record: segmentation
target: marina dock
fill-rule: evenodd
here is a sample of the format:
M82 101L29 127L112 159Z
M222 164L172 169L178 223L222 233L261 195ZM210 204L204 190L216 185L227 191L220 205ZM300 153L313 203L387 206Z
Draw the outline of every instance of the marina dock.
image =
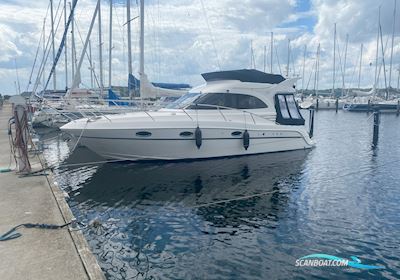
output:
M23 235L18 238L0 242L0 251L2 256L0 264L0 279L4 280L9 279L104 279L103 274L95 258L92 254L85 239L80 231L70 231L67 227L55 230L28 228L21 227L17 231ZM51 175L46 175L21 177L13 171L6 173L0 173L0 236L12 228L23 223L40 223L61 225L69 222L73 217L60 189L52 183ZM8 168L10 159L10 149L8 141L7 125L11 115L11 106L5 104L0 110L0 168ZM38 156L30 157L33 171L42 168Z

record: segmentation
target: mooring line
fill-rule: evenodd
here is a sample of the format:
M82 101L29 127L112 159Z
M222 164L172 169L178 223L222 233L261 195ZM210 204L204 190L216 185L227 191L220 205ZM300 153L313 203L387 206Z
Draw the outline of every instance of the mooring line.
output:
M223 200L207 203L197 205L190 207L193 208L200 208L214 205L236 201L243 200L256 197L264 196L269 194L273 194L279 192L279 190L272 190L274 191L270 191L256 194L244 196L236 198Z

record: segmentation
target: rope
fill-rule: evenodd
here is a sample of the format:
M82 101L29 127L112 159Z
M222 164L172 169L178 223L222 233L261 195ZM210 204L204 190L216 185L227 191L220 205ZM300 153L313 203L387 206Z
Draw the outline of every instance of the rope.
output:
M77 146L80 141L81 138L83 134L86 129L87 125L89 121L89 119L87 119L86 123L83 129L82 129L80 134L77 140L77 141L74 146L71 150L69 154L73 153Z
M193 206L192 208L200 208L218 204L231 202L234 201L245 200L251 198L263 196L270 194L273 194L279 192L279 190L272 190L274 191L270 191L256 194L244 196L236 198L223 200L218 201L214 202L206 203Z
M14 227L2 235L0 235L0 241L6 241L18 238L23 235L22 234L18 232L16 232L17 229L21 227L29 228L48 229L52 229L52 230L64 228L72 223L70 222L62 225L48 224L42 224L26 223L18 225Z

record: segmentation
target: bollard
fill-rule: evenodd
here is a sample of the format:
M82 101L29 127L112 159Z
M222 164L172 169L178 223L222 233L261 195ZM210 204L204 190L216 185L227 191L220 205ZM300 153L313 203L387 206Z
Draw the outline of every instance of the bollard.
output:
M310 111L309 129L309 137L311 138L313 137L314 123L314 111L312 108Z
M373 133L373 147L376 147L378 143L379 134L380 116L380 112L381 111L377 110L375 111L374 112L374 116Z
M400 99L399 101L398 99L397 104L396 116L399 116L400 114Z
M368 103L367 112L368 114L371 110L371 102L368 98Z
M316 111L318 111L319 107L319 100L317 97L316 104Z
M336 98L335 104L335 108L336 114L338 111L338 104L339 106L338 98Z

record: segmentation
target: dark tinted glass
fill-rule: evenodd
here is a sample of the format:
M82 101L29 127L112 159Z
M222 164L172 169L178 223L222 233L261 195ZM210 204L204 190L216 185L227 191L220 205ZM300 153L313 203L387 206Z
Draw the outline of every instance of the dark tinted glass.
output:
M197 109L216 109L216 107L208 106L203 105L209 105L225 107L240 109L250 109L267 108L268 106L262 101L256 97L243 94L221 93L209 93L196 100ZM196 105L194 104L188 107L190 109L196 109Z
M237 104L235 108L242 109L252 109L267 108L267 106L264 102L257 98L253 96L244 95L240 94L235 94L237 100Z
M301 117L297 107L297 105L293 95L286 95L286 99L288 107L290 114L293 119L300 119L303 117Z

